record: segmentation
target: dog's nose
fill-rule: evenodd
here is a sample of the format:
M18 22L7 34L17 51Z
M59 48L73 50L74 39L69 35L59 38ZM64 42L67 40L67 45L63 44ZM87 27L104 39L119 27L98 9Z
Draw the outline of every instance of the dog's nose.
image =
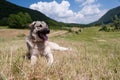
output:
M47 28L46 32L49 34L50 33L50 29Z
M43 32L44 31L47 35L48 34L50 33L50 29L48 28L44 28Z

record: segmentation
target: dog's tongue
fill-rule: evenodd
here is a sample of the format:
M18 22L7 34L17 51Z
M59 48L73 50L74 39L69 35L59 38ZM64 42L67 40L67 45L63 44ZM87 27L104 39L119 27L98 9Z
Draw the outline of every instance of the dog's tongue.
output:
M46 35L43 36L43 37L45 41L48 40L48 36Z

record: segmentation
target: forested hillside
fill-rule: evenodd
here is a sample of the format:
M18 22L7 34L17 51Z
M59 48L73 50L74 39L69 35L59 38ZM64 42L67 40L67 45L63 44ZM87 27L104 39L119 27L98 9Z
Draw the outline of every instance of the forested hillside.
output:
M115 8L114 8L110 10L97 21L96 21L90 24L103 24L104 23L105 24L112 23L115 16L117 16L120 20L120 6Z
M38 20L48 22L46 23L50 26L60 26L58 27L65 26L69 26L67 27L74 26L81 26L80 24L75 24L69 23L71 24L59 22L52 19L48 17L42 13L38 11L27 8L22 7L9 2L5 0L0 0L0 25L8 25L7 22L8 18L10 15L11 14L17 14L21 12L24 13L28 13L30 16L32 20L33 21L34 21ZM85 25L82 25L82 27L83 26Z

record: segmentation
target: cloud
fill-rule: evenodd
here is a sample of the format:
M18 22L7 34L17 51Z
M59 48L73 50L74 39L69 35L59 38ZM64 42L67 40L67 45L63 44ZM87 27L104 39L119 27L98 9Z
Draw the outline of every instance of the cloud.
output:
M87 0L81 4L84 6L85 5L88 5L93 3L97 0Z
M76 0L74 1L78 2L82 4L82 6L91 4L96 2L98 0Z
M81 13L85 15L98 14L102 11L99 9L100 5L101 4L96 4L98 5L94 4L92 5L87 5L82 8Z
M76 12L74 12L74 11L70 9L71 3L70 5L69 1L64 0L60 3L59 3L54 0L55 1L49 2L43 2L41 1L37 3L31 4L29 8L34 9L32 10L37 10L43 13L49 17L56 20L61 22L74 23L89 23L94 21L101 17L106 11L107 10L100 10L99 7L100 9L100 4L92 4L97 0L76 0L77 2L79 1L82 6L82 9L80 11Z

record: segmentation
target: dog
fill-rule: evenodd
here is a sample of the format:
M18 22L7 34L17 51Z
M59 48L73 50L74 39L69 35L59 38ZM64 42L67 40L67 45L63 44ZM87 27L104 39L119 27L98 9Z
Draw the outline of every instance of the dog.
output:
M62 47L57 44L53 42L48 41L48 36L46 35L50 33L50 29L49 29L47 24L45 23L47 22L41 21L34 21L29 25L30 31L30 32L28 36L26 38L26 42L28 50L27 56L31 61L31 65L35 65L36 64L38 55L44 56L47 60L47 64L50 65L52 65L53 61L54 61L52 52L50 51L52 50L56 50L65 51L70 49L68 48Z

